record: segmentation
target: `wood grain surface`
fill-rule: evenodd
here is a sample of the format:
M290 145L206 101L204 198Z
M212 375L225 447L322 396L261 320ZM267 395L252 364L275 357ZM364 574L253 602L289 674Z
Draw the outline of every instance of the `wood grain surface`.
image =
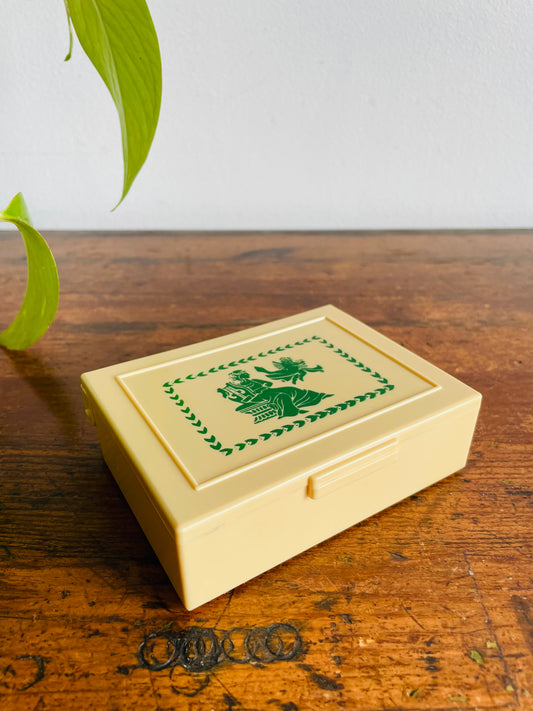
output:
M0 352L0 709L42 711L54 709L245 711L432 709L533 709L533 445L533 233L318 233L266 234L105 233L47 233L59 265L62 293L58 318L43 339L26 352ZM481 391L484 401L467 468L192 612L184 610L101 457L94 429L85 421L78 379L83 371L185 345L326 304L338 306ZM21 239L3 231L0 243L2 317L5 325L20 303L26 277ZM164 665L179 634L191 640L186 657ZM215 638L226 653L214 664L197 661L208 657Z

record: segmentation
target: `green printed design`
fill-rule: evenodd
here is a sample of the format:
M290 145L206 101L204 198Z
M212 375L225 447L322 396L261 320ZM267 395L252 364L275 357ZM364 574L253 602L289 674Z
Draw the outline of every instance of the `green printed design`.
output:
M357 359L320 336L313 336L289 344L224 364L193 374L164 383L163 387L165 392L195 428L210 448L227 456L246 448L268 440L272 437L279 437L288 432L350 408L393 390L395 386L379 373L373 370ZM320 410L306 414L295 420L226 447L211 433L207 429L200 419L190 410L173 386L192 380L252 362L311 342L320 343L365 373L369 374L381 386L361 394L354 395L348 399L334 404ZM255 368L265 373L270 373L269 377L292 382L303 378L302 368L283 369L279 364L275 365L276 371L268 371L263 368ZM289 362L289 367L294 366L292 359L284 359ZM307 367L306 372L312 370Z
M232 402L237 403L236 412L252 416L255 424L274 418L285 418L308 413L308 408L316 405L323 400L334 395L330 393L319 392L305 388L296 387L296 382L303 381L308 373L323 373L325 369L319 364L310 367L304 360L297 360L283 355L278 361L273 361L274 370L255 365L255 371L266 375L268 380L259 378L240 368L232 371L229 375L229 379L224 386L217 389L217 393ZM277 385L278 381L287 384Z
M163 385L164 388L169 388L174 385L182 383L188 380L193 380L199 377L204 377L210 373L214 373L222 371L232 367L247 364L260 358L264 358L270 355L274 355L285 350L290 349L296 346L300 346L318 339L318 337L304 338L300 341L297 341L293 344L289 344L285 346L280 346L274 349L270 349L265 352L261 352L254 356L253 355L237 360L230 361L229 363L210 368L207 372L201 371L199 373L187 375L184 379L180 378L168 382Z
M185 418L191 422L191 425L197 429L198 434L203 435L207 435L209 434L207 429L199 418L191 411L189 407L185 405L184 401L179 395L174 392L174 388L168 383L164 384L165 391L185 416ZM214 435L204 436L204 440L213 450L220 451L226 454L231 454L232 449L222 448L222 444L218 441Z

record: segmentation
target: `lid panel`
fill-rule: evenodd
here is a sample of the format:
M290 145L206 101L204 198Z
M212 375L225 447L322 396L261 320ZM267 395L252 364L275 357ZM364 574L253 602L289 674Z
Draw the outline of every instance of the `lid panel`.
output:
M367 342L330 317L322 316L251 338L244 333L241 341L183 358L177 358L146 368L120 374L115 377L192 486L201 489L231 476L241 475L257 464L345 428L438 390L439 386Z

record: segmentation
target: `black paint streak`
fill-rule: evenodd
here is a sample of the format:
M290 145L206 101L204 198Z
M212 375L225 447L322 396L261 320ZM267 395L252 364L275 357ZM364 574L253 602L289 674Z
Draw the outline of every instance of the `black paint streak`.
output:
M440 667L437 665L438 661L437 657L430 655L429 655L425 657L427 671L430 671L435 672L440 671Z
M228 694L224 694L223 699L224 701L227 705L227 711L232 711L232 709L236 706L240 706L240 705L239 701L232 696Z
M71 323L69 324L63 324L64 329L69 332L79 333L115 334L119 332L143 332L154 331L156 328L156 324L143 322L115 322L86 322L82 324Z
M334 596L329 596L313 604L316 609L331 611L333 607L338 603L338 597Z
M124 675L129 675L132 669L132 668L126 665L121 665L117 667L117 673ZM135 668L137 667L132 667Z
M533 496L533 492L532 490L524 489L507 489L506 488L505 493L511 496L516 496L521 497L528 498Z
M311 672L311 678L313 681L319 688L327 690L339 690L344 688L343 684L316 672Z
M147 635L140 644L137 653L140 667L154 671L159 671L179 666L191 673L206 672L225 662L240 664L252 663L256 666L295 659L303 650L302 640L297 630L289 624L275 623L267 627L256 627L251 629L233 628L227 631L201 627L189 627L175 632L170 629L163 629ZM156 645L165 648L163 660L157 657L154 649Z
M3 553L0 553L0 558L7 560L7 559L11 559L14 557L8 545L2 544L0 546L0 551Z
M211 680L210 676L207 674L202 678L198 675L189 676L187 681L197 685L195 688L188 688L178 687L174 679L174 675L175 669L172 669L170 673L171 686L171 690L174 694L192 698L196 696L208 686Z
M344 688L343 684L335 680L329 678L315 671L311 665L301 663L297 666L305 671L309 673L312 681L320 688L327 690L340 690Z
M243 252L233 257L232 261L261 260L267 259L270 261L282 261L293 251L292 248L267 248L265 249L260 249Z
M16 676L16 672L11 665L12 664L8 664L8 666L3 669L2 672L4 676L7 676L8 674L11 676Z
M160 600L157 600L153 601L149 601L145 603L141 606L145 609L164 609L165 611L169 611L169 609L166 603Z
M303 663L296 665L303 670L306 671L310 672L313 671L313 667L310 665Z
M128 621L124 618L118 615L109 615L103 618L106 623L115 623L126 622ZM96 605L96 602L91 602L90 601L89 606L93 606Z
M43 657L34 655L29 655L25 654L17 657L16 660L28 659L33 660L36 665L36 670L34 678L30 682L20 689L21 691L25 691L33 686L43 679L45 674L45 661Z
M277 704L281 710L282 711L298 711L298 707L292 702L283 703L278 699L271 699L267 702L270 706L270 704Z

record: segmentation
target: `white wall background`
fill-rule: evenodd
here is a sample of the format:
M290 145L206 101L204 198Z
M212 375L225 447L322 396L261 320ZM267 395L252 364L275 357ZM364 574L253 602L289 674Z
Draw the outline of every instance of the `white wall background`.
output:
M0 31L0 207L4 207L15 193L22 190L38 228L155 229L520 227L533 226L533 3L529 0L148 0L160 40L164 69L164 94L159 128L150 156L125 202L112 214L123 181L118 120L110 96L77 44L71 63L62 62L69 42L62 0L2 0Z

